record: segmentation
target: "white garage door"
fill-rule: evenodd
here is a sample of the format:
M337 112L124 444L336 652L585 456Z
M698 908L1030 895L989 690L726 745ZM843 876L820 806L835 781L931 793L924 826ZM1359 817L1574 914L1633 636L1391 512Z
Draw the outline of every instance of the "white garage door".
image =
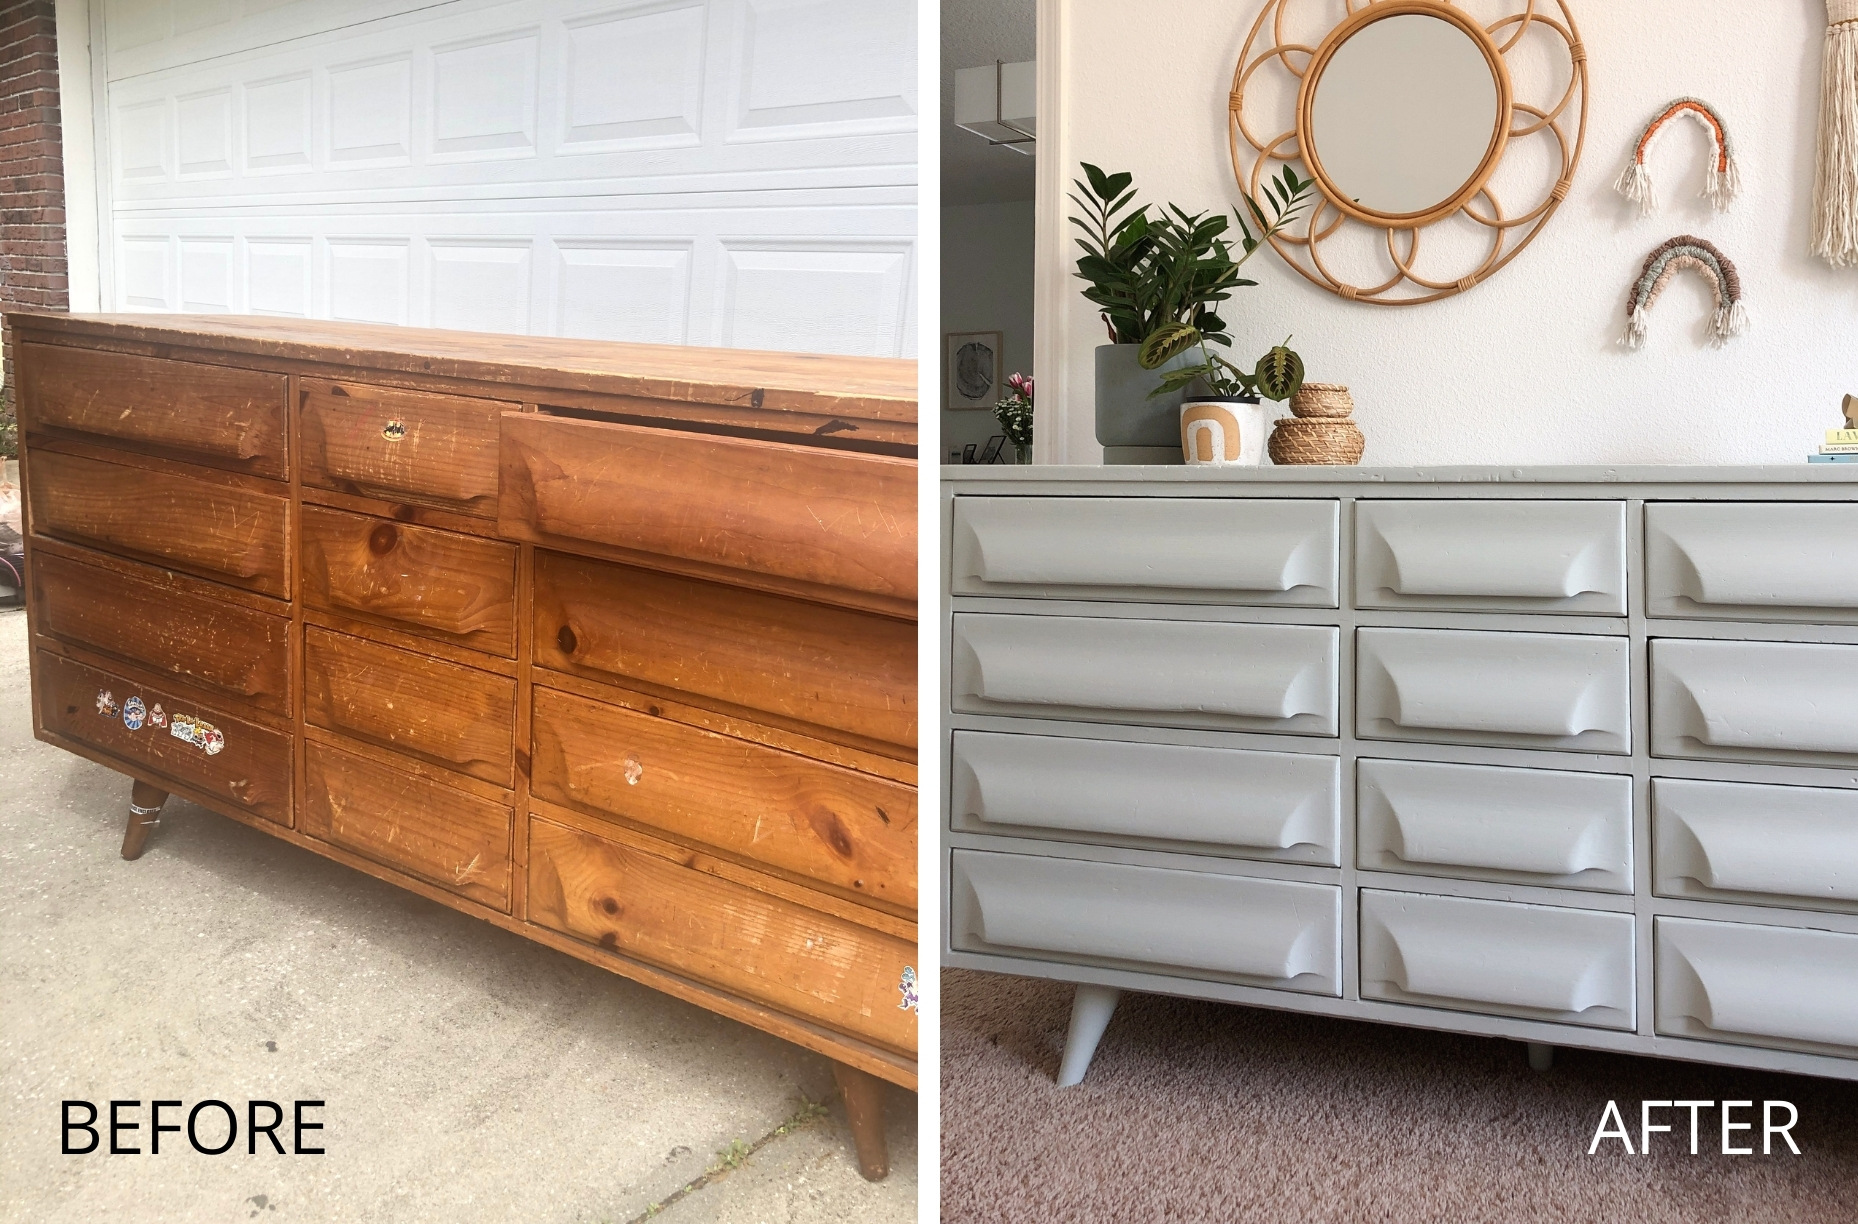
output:
M93 71L107 93L98 118L104 306L120 310L255 313L592 338L899 356L915 354L915 12L913 0L452 0L103 0L92 7Z

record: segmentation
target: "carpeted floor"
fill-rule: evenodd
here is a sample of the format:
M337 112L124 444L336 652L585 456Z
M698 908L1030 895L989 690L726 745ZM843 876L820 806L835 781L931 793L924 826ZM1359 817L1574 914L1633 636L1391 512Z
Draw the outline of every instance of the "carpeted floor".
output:
M1053 1083L1073 993L1068 985L949 969L942 978L942 1219L1046 1224L1145 1221L1527 1224L1845 1224L1858 1220L1858 1084L1563 1049L1552 1072L1532 1073L1515 1043L1154 996L1125 995L1083 1085L1059 1090ZM1688 1112L1674 1110L1677 1134L1655 1136L1652 1155L1624 1156L1615 1140L1586 1155L1609 1098L1618 1101L1636 1141L1640 1100L1788 1100L1799 1108L1798 1156L1723 1156L1717 1111L1702 1111L1701 1156L1689 1156Z

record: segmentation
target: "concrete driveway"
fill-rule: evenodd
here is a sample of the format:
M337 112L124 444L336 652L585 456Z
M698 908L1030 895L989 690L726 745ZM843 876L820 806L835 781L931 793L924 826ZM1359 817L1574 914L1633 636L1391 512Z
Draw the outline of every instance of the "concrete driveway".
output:
M0 1218L9 1221L264 1221L610 1222L915 1220L915 1095L891 1094L891 1177L875 1186L858 1177L826 1060L354 872L175 798L141 861L118 858L128 779L31 739L24 613L0 611ZM248 1154L245 1134L221 1157L197 1154L181 1131L149 1155L148 1101L185 1101L162 1120L183 1123L197 1101L320 1100L320 1155ZM142 1155L61 1155L60 1102L98 1102L107 1128L109 1100L142 1101L121 1116L142 1126L120 1139ZM226 1132L216 1109L199 1123L208 1147Z

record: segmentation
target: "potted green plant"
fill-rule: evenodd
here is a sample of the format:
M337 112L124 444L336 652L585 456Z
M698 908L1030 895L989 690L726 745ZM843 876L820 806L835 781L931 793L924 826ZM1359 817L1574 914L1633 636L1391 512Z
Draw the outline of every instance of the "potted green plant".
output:
M1139 347L1138 362L1144 370L1164 370L1159 384L1150 393L1151 397L1180 396L1181 435L1186 433L1185 423L1198 407L1217 404L1227 407L1241 435L1239 464L1262 464L1271 416L1260 400L1287 401L1302 387L1305 367L1300 356L1288 347L1290 338L1268 350L1248 372L1208 347L1218 341L1185 324L1168 324L1157 330ZM1191 361L1197 348L1199 361Z
M1265 197L1271 213L1247 195L1244 202L1259 230L1255 235L1244 214L1237 214L1242 252L1235 260L1229 238L1230 220L1223 214L1191 214L1172 204L1151 214L1149 205L1136 203L1129 172L1109 174L1086 162L1072 198L1082 214L1070 218L1082 233L1076 275L1087 283L1083 295L1099 308L1111 342L1097 349L1097 438L1105 446L1172 446L1178 442L1181 392L1192 379L1184 379L1152 397L1153 374L1140 363L1140 346L1153 332L1170 325L1186 325L1215 345L1230 345L1231 337L1215 308L1238 288L1256 283L1239 277L1237 269L1265 241L1289 225L1307 202L1315 185L1289 169L1272 181ZM1192 363L1178 352L1156 367L1166 374Z

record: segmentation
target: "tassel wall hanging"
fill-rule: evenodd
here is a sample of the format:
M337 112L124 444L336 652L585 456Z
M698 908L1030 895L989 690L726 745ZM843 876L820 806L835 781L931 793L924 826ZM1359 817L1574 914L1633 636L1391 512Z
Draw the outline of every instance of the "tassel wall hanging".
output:
M1740 188L1740 174L1725 126L1716 111L1702 100L1685 97L1670 102L1648 123L1635 147L1632 158L1615 183L1615 189L1638 205L1642 216L1650 216L1657 208L1656 193L1647 160L1657 137L1677 120L1687 117L1699 123L1709 133L1711 154L1707 167L1703 195L1711 200L1717 211L1725 211ZM1828 0L1834 4L1858 5L1858 0Z
M1733 262L1711 243L1687 234L1670 239L1653 251L1646 261L1628 300L1628 328L1620 343L1633 350L1641 346L1646 336L1649 310L1675 273L1688 269L1700 271L1711 284L1717 305L1710 324L1711 343L1719 347L1748 328L1749 321L1739 278Z
M1829 26L1824 54L1821 109L1813 225L1814 239L1813 252L1837 267L1858 265L1858 0L1827 0Z

